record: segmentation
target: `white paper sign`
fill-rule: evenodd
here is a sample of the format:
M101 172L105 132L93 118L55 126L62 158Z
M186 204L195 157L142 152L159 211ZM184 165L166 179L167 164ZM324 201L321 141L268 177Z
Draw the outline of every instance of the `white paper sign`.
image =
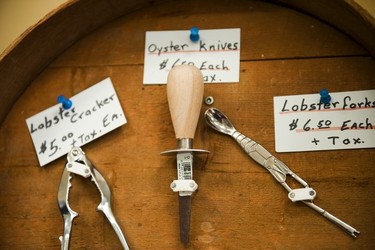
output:
M274 97L275 138L276 148L277 152L328 150L362 148L370 148L375 147L375 90L368 90L366 91L343 92L329 93L332 99L330 103L326 104L320 103L320 95L318 94L287 96Z
M115 91L110 78L106 79L70 98L73 104L72 108L65 110L60 103L53 106L27 119L26 121L39 161L41 167L69 152L73 146L81 146L90 142L126 123L126 119Z
M201 70L204 77L204 82L214 83L223 82L239 82L240 46L240 29L213 29L209 30L199 30L200 41L194 42L190 40L190 30L172 31L152 31L146 32L144 71L143 80L144 84L155 84L166 83L169 70L175 66L183 64L189 64L194 65Z

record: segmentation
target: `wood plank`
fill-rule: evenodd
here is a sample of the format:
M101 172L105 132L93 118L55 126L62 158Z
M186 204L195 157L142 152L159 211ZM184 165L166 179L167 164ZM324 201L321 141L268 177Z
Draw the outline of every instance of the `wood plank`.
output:
M31 84L22 97L14 106L0 130L0 157L2 161L0 168L1 195L0 210L0 248L59 248L58 236L62 233L62 220L56 203L58 187L65 160L61 158L43 168L39 167L25 123L26 118L56 102L56 95L62 93L75 94L110 75L129 123L83 148L91 160L106 178L113 192L113 209L132 249L184 249L178 239L178 216L177 197L168 186L176 176L174 157L163 157L159 155L161 151L174 148L176 143L168 109L165 85L142 86L143 65L103 66L89 66L82 67L49 67ZM375 173L368 170L369 163L375 160L374 149L332 151L276 154L318 192L316 203L362 232L356 241L314 211L300 204L295 204L289 201L286 193L267 172L248 158L232 140L208 128L200 119L195 140L195 147L210 150L212 154L197 158L194 175L200 189L193 198L191 243L187 249L304 248L334 248L371 249L375 247L375 236L373 208L375 204ZM367 57L332 58L283 60L245 61L241 63L240 83L228 84L206 84L204 96L211 95L216 99L214 105L227 113L237 128L260 143L274 154L273 108L272 97L278 95L316 93L325 86L332 91L347 91L373 88L375 61ZM82 248L99 249L121 249L115 234L103 216L95 210L100 195L90 181L74 177L71 198L72 208L80 213L73 226L72 249ZM203 105L202 114L208 106Z
M327 25L293 11L268 4L251 1L213 5L211 1L203 3L194 1L188 5L184 2L157 5L153 10L145 9L121 18L86 37L73 46L35 79L15 105L0 129L0 176L2 201L0 205L0 248L59 248L58 236L62 234L62 220L56 204L56 194L65 159L61 158L42 169L38 165L24 119L55 103L58 94L73 95L110 75L129 123L84 147L85 152L106 178L113 192L113 209L132 249L184 249L178 239L178 218L177 197L168 187L176 175L173 158L159 156L160 151L175 148L174 134L168 110L165 86L142 86L144 31L151 29L185 28L198 23L214 28L241 25L243 46L241 53L241 81L237 84L206 84L205 95L215 96L215 106L227 113L238 129L259 142L274 154L273 108L272 99L275 95L315 93L327 87L331 92L370 89L375 85L374 60L366 56L352 56L364 54L362 48ZM317 204L360 230L362 234L355 241L309 208L290 202L285 192L268 173L249 159L232 140L209 129L200 119L195 142L196 147L210 150L212 154L196 159L195 178L200 187L193 200L191 243L187 249L304 248L374 249L374 217L372 211L374 204L375 174L367 169L368 163L375 160L374 149L276 154L318 191ZM103 216L95 211L99 196L92 182L74 177L70 200L72 208L81 214L74 222L71 249L83 248L94 249L119 249L120 245L116 236Z
M323 1L318 1L310 2L312 1L280 0L270 0L273 2L280 4L280 3L317 17L327 22L350 36L356 41L366 47L373 57L375 54L375 49L367 45L375 44L375 37L374 33L375 29L375 19L370 13L365 10L354 0L349 0L343 1L339 0ZM341 17L345 16L345 18Z
M68 1L55 11L36 24L19 37L9 49L0 55L0 68L1 84L0 99L1 103L0 116L0 121L2 122L13 104L31 82L59 55L81 37L91 32L102 25L120 16L139 8L143 8L151 4L147 1L136 1L98 0L94 2L77 1L73 0Z
M144 58L145 32L161 30L189 30L193 26L197 26L201 29L234 28L241 28L241 60L262 60L280 58L295 58L361 55L368 54L361 47L330 26L314 18L295 11L272 4L259 1L249 1L245 0L233 2L228 1L217 4L217 1L211 0L210 1L185 3L187 2L165 3L139 10L122 17L92 33L75 44L69 50L53 62L52 67L99 65L116 65L143 64Z
M158 4L175 5L177 1L139 1L133 2L114 0L98 0L94 2L78 1L71 0L59 8L22 34L0 57L0 76L2 80L0 86L0 121L3 121L14 103L33 79L58 55L81 38L102 25L138 9L150 7L156 9ZM329 2L322 0L307 3L293 0L273 1L278 4L282 3L312 14L342 30L374 55L374 19L368 16L366 12L353 1L344 1L338 0ZM188 1L182 10L194 9L198 12L205 9L205 13L217 13L227 18L219 19L220 23L236 17L226 14L227 10L234 10L230 7L219 12L215 1L210 1L208 7L198 9L193 6L204 6L200 1ZM234 6L249 6L248 13L252 15L252 1L245 2L241 1L229 1ZM177 25L181 20L176 11L172 11L174 15L170 23ZM260 11L261 15L272 13L267 19L273 19L278 12L268 12ZM259 55L268 57L274 53L267 51ZM291 39L282 46L289 47ZM198 24L196 19L192 25ZM133 21L139 20L137 16ZM273 29L273 25L267 28ZM250 23L245 19L246 24ZM270 40L264 40L266 43Z

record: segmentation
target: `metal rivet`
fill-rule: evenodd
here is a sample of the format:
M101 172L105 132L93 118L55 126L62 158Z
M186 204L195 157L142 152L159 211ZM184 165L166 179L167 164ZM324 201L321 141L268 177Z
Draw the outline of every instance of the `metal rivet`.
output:
M89 173L89 170L87 169L85 169L85 173Z
M316 193L313 191L311 191L308 193L312 196Z
M67 166L69 168L71 168L73 166L70 162Z
M74 149L72 152L73 157L74 156L77 156L79 153L77 149Z
M176 186L175 182L174 184L173 182L171 185L171 188L175 188Z
M205 99L205 104L208 105L212 105L214 102L214 98L211 96L207 96Z
M192 188L196 185L194 183L190 183L190 187Z
M294 198L295 197L295 193L290 193L290 195L288 195L292 198Z

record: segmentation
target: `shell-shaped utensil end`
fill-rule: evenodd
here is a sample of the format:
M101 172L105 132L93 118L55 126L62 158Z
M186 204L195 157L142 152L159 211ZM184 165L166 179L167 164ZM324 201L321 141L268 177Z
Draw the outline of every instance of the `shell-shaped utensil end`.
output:
M236 130L233 125L230 121L229 119L223 112L216 108L208 108L204 114L204 117L207 124L212 128L220 132L228 135L232 135Z

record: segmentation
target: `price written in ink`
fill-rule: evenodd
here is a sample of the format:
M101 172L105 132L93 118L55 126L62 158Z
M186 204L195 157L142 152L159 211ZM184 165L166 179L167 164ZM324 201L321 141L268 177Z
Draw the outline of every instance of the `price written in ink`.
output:
M375 90L370 90L366 91L340 92L331 94L332 102L325 104L321 103L319 94L311 95L288 96L278 97L274 98L275 135L276 151L280 152L303 151L326 150L358 148L368 148L375 147Z
M53 156L61 150L67 147L70 148L74 147L81 146L101 136L102 132L106 130L107 127L111 125L111 123L116 121L124 115L122 114L115 114L111 113L113 114L108 114L103 117L102 124L102 129L94 129L88 132L81 132L79 133L69 132L66 134L58 137L46 139L43 141L41 143L38 154L45 154L49 157Z
M73 107L67 110L63 109L60 105L56 105L26 120L31 137L41 166L43 166L50 162L67 153L72 147L84 145L94 140L116 128L126 123L126 119L109 77L101 82L91 87L69 99L73 102Z
M219 82L239 82L240 40L240 29L219 29L215 30L200 30L200 40L196 42L189 41L189 31L168 31L146 32L145 56L144 71L144 84L149 84L166 83L169 70L176 66L185 64L189 65L193 65L200 69L204 78L204 82L212 83Z

